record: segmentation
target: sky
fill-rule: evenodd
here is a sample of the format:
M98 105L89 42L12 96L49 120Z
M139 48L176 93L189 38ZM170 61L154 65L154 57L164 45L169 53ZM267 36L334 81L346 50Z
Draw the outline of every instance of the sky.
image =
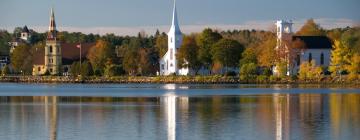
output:
M15 27L27 25L30 28L40 32L46 31L49 21L50 8L54 6L57 26L59 31L64 31L105 34L106 33L114 33L118 35L134 35L140 31L144 31L150 34L154 32L158 29L165 32L169 29L173 5L173 0L0 0L0 29L6 29L12 32ZM215 28L219 30L246 29L269 29L278 19L292 19L296 30L308 19L312 18L324 28L332 28L359 25L360 21L360 0L177 0L177 8L180 25L184 33L198 32L207 27Z

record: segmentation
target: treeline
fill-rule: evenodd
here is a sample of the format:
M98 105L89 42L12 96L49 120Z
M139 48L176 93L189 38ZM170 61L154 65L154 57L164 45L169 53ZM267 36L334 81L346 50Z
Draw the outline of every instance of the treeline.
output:
M276 40L276 34L273 30L269 31L247 30L218 31L210 29L205 29L201 32L188 35L184 35L182 45L178 51L177 57L179 61L179 67L188 67L197 72L202 68L211 70L211 74L219 74L223 69L227 75L238 75L243 79L269 78L272 73L271 68L276 65L284 66L288 65L278 61L279 55L275 52ZM74 63L71 71L76 75L82 75L87 76L91 75L104 76L130 75L135 76L154 76L159 70L159 60L167 51L168 40L166 34L158 31L153 35L148 35L142 31L136 36L117 36L113 34L107 34L102 36L94 34L59 32L58 36L61 41L69 43L92 42L96 42L96 44L90 51L87 57L80 69L79 62ZM327 30L323 28L310 19L303 26L295 35L319 35L328 36L334 43L330 68L321 68L321 70L314 71L311 69L318 69L315 64L308 63L304 63L297 78L305 80L313 80L320 79L326 74L326 71L335 76L339 73L346 74L350 74L354 79L359 78L360 66L359 62L360 46L360 27L351 27ZM19 45L11 55L11 64L16 72L22 71L25 74L31 74L32 68L31 63L34 50L44 46L46 33L37 33L31 30L32 34L32 38L29 44ZM18 36L20 28L16 28L13 34L6 31L0 31L1 52L7 54L8 43L13 38ZM286 68L282 68L283 74L278 76L280 78L285 77ZM234 73L231 68L236 68L240 69L240 73Z

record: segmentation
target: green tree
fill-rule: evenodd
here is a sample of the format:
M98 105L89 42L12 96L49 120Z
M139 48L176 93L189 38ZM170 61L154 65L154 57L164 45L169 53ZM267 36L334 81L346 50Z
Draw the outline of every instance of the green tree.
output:
M251 79L256 76L257 72L257 65L254 63L245 63L247 64L243 64L240 68L240 75L242 80L247 80Z
M244 46L237 42L238 41L227 39L221 39L221 40L212 46L211 52L213 59L213 61L217 61L218 62L223 66L225 67L225 71L227 72L227 67L235 67L238 65L239 61L241 58L241 53L243 52L244 48Z
M306 21L306 22L300 29L296 34L298 35L307 36L321 36L325 35L324 29L321 28L320 25L316 24L314 20L315 19L310 19Z
M254 48L252 47L248 47L248 49L247 47L243 53L242 52L242 57L239 63L241 69L242 65L252 63L257 64L257 56Z
M11 63L13 67L16 72L22 72L22 74L31 74L32 72L32 60L31 47L27 45L20 45L16 47L16 48L11 55Z
M97 44L90 49L88 54L87 57L91 64L95 72L95 70L97 70L102 74L103 74L106 62L110 60L111 62L115 55L114 51L115 52L107 41L101 40L99 40L95 43Z
M221 34L217 33L219 32L214 32L212 29L208 28L206 29L204 29L202 33L198 36L197 40L197 44L199 45L198 57L203 66L207 67L205 68L210 68L211 64L213 63L212 60L211 47L222 38Z
M130 75L136 75L139 67L139 63L138 63L140 59L139 54L138 56L138 51L141 45L141 43L139 39L135 38L130 40L129 45L126 45L123 47L127 48L125 54L124 53L123 63L123 67L126 72Z
M71 66L71 71L70 71L72 75L72 76L76 77L81 74L80 63L78 62L73 62Z
M80 68L81 66L81 76L83 77L92 76L93 74L93 70L90 62L88 61L84 61L83 63L82 61Z
M194 70L196 75L198 70L199 70L201 66L200 61L199 61L197 56L199 48L199 46L197 46L194 36L185 36L183 40L183 42L177 53L178 67L181 68L185 68L187 67Z

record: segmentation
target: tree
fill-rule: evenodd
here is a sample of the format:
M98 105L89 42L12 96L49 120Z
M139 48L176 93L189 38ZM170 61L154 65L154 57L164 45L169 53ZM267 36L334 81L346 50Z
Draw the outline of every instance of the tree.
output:
M162 58L165 54L167 52L168 46L168 42L167 35L164 33L162 34L156 38L156 40L155 47L157 51L160 58Z
M1 70L2 76L6 76L6 75L10 74L10 70L8 65L5 65L2 70L2 72Z
M347 64L348 65L349 65L350 53L350 51L348 47L344 45L344 43L340 41L336 40L335 41L333 47L333 49L331 53L331 63L329 69L329 70L334 76L338 73L340 73L345 70Z
M212 62L211 47L222 38L221 34L217 33L219 32L214 32L212 29L208 28L206 29L203 30L203 31L197 39L197 42L199 46L198 56L201 63L207 68L208 68L211 66Z
M243 64L240 68L240 75L242 78L243 79L247 79L247 80L252 78L253 77L257 74L257 65L254 63L245 63L247 64Z
M360 72L360 54L356 53L350 58L350 66L349 64L346 68L349 73L349 80L354 80L358 78L360 78L359 76Z
M124 53L123 63L123 67L126 72L130 75L136 75L139 67L139 63L138 63L140 58L138 54L138 51L141 45L140 39L134 38L130 40L129 45L126 45L123 47L127 48L125 54Z
M325 35L324 29L321 28L320 25L316 24L314 20L315 19L310 19L306 21L306 22L296 34L298 35L307 36L321 36Z
M201 66L200 61L199 61L197 56L199 48L199 46L197 46L194 36L185 36L183 40L183 42L177 53L178 67L180 68L184 68L189 67L187 68L192 69L195 71L195 75Z
M276 54L275 50L276 44L276 40L275 36L271 36L267 38L269 39L264 40L257 48L258 52L257 59L260 66L270 67L274 65L275 65L276 58L275 55Z
M323 71L321 67L317 66L316 65L314 60L310 61L312 62L303 62L300 66L299 75L299 79L302 80L306 81L309 80L321 80L321 79L323 76Z
M113 48L112 50L109 43L103 40L99 40L95 43L97 44L90 49L88 54L87 57L91 64L95 72L97 69L102 74L104 71L105 66L106 62L113 59L115 55Z
M239 63L241 69L242 65L243 65L251 63L257 64L257 56L254 48L253 47L249 47L247 48L246 48L244 52L242 54L242 58Z
M89 61L85 61L81 63L81 76L84 77L90 76L93 75L93 70L90 62Z
M241 57L241 53L243 52L244 48L244 46L237 42L238 41L227 39L221 39L221 40L212 46L211 52L213 60L218 62L223 66L226 68L229 67L233 67L237 66ZM226 71L228 70L226 69L225 69Z
M31 47L27 45L20 45L16 47L16 48L11 55L11 63L13 67L16 72L22 72L22 74L31 74L32 72L32 60Z
M81 74L80 63L78 62L73 62L71 66L71 71L70 71L73 77L74 76L75 77Z

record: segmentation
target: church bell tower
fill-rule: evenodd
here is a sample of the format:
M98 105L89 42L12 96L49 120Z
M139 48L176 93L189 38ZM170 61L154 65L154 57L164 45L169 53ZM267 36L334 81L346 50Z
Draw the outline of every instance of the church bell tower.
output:
M61 46L59 41L57 39L57 32L56 28L54 12L53 8L51 9L50 22L49 29L46 41L45 52L45 67L48 72L52 75L60 74L61 67L62 63Z

